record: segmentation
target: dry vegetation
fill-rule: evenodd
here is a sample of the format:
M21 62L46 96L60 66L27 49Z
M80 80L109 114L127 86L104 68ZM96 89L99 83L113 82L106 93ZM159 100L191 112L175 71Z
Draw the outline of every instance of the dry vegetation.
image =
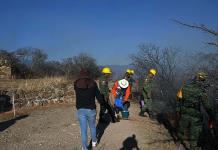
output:
M43 88L50 87L58 87L64 85L65 85L70 81L65 77L43 77L45 78L37 79L19 79L15 80L15 85L13 85L17 88L15 89L22 90L28 92L39 91Z

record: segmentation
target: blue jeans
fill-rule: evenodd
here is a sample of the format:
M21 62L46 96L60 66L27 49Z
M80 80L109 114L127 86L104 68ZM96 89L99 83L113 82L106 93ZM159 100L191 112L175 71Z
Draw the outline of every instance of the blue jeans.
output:
M96 142L97 141L96 134L96 125L95 127L96 119L96 110L94 109L78 109L77 112L78 122L79 120L80 125L82 141L82 148L85 150L87 150L87 122L89 125L91 135L92 141Z

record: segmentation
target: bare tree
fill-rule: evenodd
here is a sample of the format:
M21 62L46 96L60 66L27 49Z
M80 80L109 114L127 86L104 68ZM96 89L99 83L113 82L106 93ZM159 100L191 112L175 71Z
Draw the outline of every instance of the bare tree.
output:
M171 20L181 25L191 28L200 30L213 36L215 36L216 40L215 38L215 41L209 42L205 42L208 44L213 46L218 47L218 38L217 40L218 36L218 31L208 27L206 25L202 24L198 25L199 24L190 24L184 23L180 21L173 19Z
M63 65L64 71L67 76L70 77L74 76L78 74L81 68L85 68L89 70L94 78L95 77L96 77L100 75L99 67L98 66L95 59L89 55L85 53L80 53L79 55L75 56L65 59L64 58Z
M73 61L78 71L79 70L82 68L85 68L89 70L91 73L93 77L98 77L100 74L99 68L96 62L96 58L95 60L91 55L85 53L81 53L77 56L74 56L73 59Z
M67 77L71 77L75 75L77 71L75 68L76 68L74 63L72 57L68 58L65 58L62 62L63 70L65 74Z
M47 54L42 50L37 48L33 48L35 49L32 49L31 54L31 59L32 59L31 63L30 67L31 65L31 69L34 73L34 76L37 77L41 77L45 76L45 69L46 69L45 65L47 58Z
M158 70L158 73L156 77L155 88L153 93L156 100L160 104L162 104L162 108L163 109L167 106L168 106L172 109L174 109L176 104L175 97L178 86L176 80L177 82L176 74L177 56L178 52L172 48L171 47L162 49L159 47L153 44L143 44L139 46L139 50L137 54L133 54L131 57L132 61L132 65L134 66L137 71L140 78L142 78L146 75L150 68L154 68ZM156 107L161 108L161 106L157 105Z
M32 54L31 56L32 51L31 48L22 48L18 49L14 52L13 53L17 59L19 59L20 62L27 65L28 66L30 66L30 64L32 61Z
M63 69L63 64L62 66L61 62L52 60L50 61L46 61L46 63L44 65L44 75L49 76L64 76L65 74L64 70Z

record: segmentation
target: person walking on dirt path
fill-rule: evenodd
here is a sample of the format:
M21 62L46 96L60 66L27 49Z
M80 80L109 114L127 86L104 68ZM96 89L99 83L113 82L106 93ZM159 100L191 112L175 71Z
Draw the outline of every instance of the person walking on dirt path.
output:
M140 100L140 106L141 110L139 114L139 115L144 117L145 116L144 113L147 112L150 118L152 114L152 99L151 94L153 86L154 78L157 72L155 69L150 69L149 72L148 76L144 79L144 81L141 93Z
M82 149L85 150L87 150L87 124L89 125L91 136L92 141L92 145L94 148L97 144L96 131L96 109L95 98L97 98L97 99L101 105L105 105L104 104L103 98L102 98L96 82L90 77L90 73L89 71L85 69L81 69L79 76L79 77L74 83L74 88L76 95L76 101L77 115L80 126L81 132Z
M113 87L112 89L112 93L115 99L115 104L114 109L117 121L119 121L120 118L119 113L121 111L128 111L128 109L130 106L129 98L130 92L130 88L129 83L126 79L123 79L119 80L115 82Z
M204 86L204 82L206 79L206 74L203 72L199 72L191 82L186 84L181 88L177 94L178 100L177 112L179 115L180 119L179 121L178 138L181 143L183 143L185 135L185 132L188 128L189 136L190 150L197 150L201 148L198 145L198 143L199 137L202 131L203 126L203 122L202 118L203 116L201 111L203 107L203 109L205 109L208 114L211 114L211 108L208 102L207 97L206 91Z
M100 123L104 123L108 122L104 116L106 116L106 111L110 114L111 118L111 120L114 124L115 120L115 117L114 112L109 103L109 94L110 92L108 84L110 78L112 73L111 69L108 67L104 67L102 70L102 75L99 79L99 86L100 92L102 95L104 99L106 105L100 105L99 121Z

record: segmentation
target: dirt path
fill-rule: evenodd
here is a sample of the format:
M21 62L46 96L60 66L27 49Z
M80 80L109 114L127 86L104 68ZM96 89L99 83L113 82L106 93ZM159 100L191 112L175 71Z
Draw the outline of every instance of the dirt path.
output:
M44 110L38 110L34 111L28 116L18 117L17 119L8 121L0 122L0 150L39 150L72 150L81 149L80 138L80 131L78 123L75 116L75 107L62 107L60 108L55 108ZM121 120L120 122L113 124L112 123L108 125L106 124L100 126L101 131L99 135L100 142L97 148L94 149L101 150L118 150L122 148L126 150L132 149L132 147L137 147L142 150L177 150L178 148L174 143L172 138L166 129L156 121L153 121L146 117L139 117L138 114L139 110L137 104L132 104L130 110L130 120Z

